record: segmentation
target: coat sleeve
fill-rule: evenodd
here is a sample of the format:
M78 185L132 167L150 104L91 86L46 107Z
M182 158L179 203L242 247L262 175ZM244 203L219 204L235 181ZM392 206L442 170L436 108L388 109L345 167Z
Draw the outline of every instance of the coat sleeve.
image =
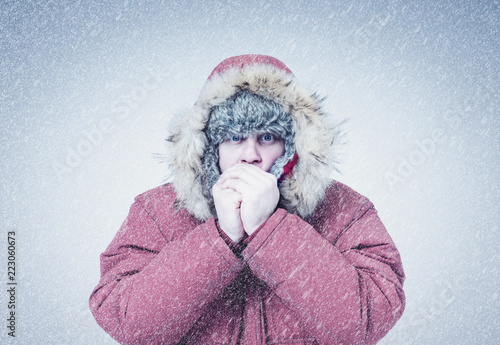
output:
M189 217L178 214L172 208L164 210L154 210L141 195L131 207L129 214L121 228L105 252L101 254L101 279L89 298L90 308L98 324L115 339L123 344L176 344L188 331L202 314L209 303L214 299L235 279L243 264L234 254L220 237L213 218L197 227ZM168 212L170 217L164 222L168 229L161 229L158 218L154 216L154 212ZM173 236L181 229L187 233L181 236Z
M272 215L243 251L242 255L256 276L265 282L269 287L297 316L320 344L374 344L386 334L400 317L404 309L405 299L402 287L405 280L399 253L372 205L366 198L362 197L355 207L350 207L351 211L341 210L325 210L327 220L316 229L298 216L290 214L280 208Z

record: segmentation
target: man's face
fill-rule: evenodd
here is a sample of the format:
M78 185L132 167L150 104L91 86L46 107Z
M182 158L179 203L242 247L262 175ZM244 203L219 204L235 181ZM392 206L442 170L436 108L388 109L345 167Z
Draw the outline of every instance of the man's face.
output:
M247 137L234 136L219 145L219 166L221 173L235 164L242 163L254 164L266 172L270 171L275 161L285 153L284 143L281 138L269 133L262 134L253 134Z

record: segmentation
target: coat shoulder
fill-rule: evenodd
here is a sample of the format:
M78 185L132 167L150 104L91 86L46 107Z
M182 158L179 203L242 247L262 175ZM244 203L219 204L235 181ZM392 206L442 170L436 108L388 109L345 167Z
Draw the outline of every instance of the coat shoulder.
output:
M333 242L340 232L365 214L368 210L373 209L373 205L370 200L353 189L342 183L337 181L333 181L326 190L323 200L319 203L313 215L312 222L318 232Z
M332 182L326 190L323 204L328 204L329 208L333 207L334 209L339 210L345 211L350 209L354 211L360 209L360 208L364 209L373 207L373 205L369 199L361 194L350 187L340 182L336 181L332 181Z
M171 184L164 184L151 189L142 193L135 197L134 201L138 203L142 204L145 209L152 209L164 207L172 207L175 202L176 198L176 192Z
M195 217L184 208L177 207L177 194L172 184L165 184L149 190L139 195L135 198L135 202L140 204L148 214L154 221L166 239L172 240L180 234L193 228L201 223Z

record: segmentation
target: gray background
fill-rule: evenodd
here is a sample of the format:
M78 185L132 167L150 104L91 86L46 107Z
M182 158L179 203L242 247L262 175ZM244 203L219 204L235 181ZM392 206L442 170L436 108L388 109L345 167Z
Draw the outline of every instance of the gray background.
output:
M7 232L15 229L17 244L17 339L8 338L4 320L0 329L1 344L114 344L96 324L87 308L87 298L99 279L99 257L123 222L135 195L161 184L167 169L154 158L154 153L165 153L164 139L171 117L191 107L211 70L226 57L248 53L268 54L283 60L304 85L328 97L324 107L344 124L345 144L339 147L340 173L333 176L372 199L401 253L406 273L407 307L403 318L380 344L499 344L499 216L499 6L499 1L374 1L192 1L188 2L2 1L0 7L0 107L1 207L0 264L1 270L0 317L7 319Z

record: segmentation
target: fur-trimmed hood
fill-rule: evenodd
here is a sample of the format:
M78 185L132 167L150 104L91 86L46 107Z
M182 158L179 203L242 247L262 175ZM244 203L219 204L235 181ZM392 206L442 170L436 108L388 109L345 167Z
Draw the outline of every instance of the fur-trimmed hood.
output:
M327 187L331 182L331 172L336 169L332 153L332 148L338 134L337 130L321 107L321 100L318 95L302 88L290 70L280 61L272 57L260 55L244 55L226 59L216 67L205 84L197 101L191 110L179 118L167 140L170 144L169 153L169 163L173 179L172 182L177 194L177 206L185 208L198 219L205 220L215 215L213 209L213 203L210 191L206 190L204 179L205 175L203 157L207 143L207 138L204 132L209 118L211 109L225 101L239 91L246 90L271 100L279 104L291 115L295 129L295 147L298 159L291 174L280 183L281 205L289 212L297 214L303 218L309 216L323 197Z

